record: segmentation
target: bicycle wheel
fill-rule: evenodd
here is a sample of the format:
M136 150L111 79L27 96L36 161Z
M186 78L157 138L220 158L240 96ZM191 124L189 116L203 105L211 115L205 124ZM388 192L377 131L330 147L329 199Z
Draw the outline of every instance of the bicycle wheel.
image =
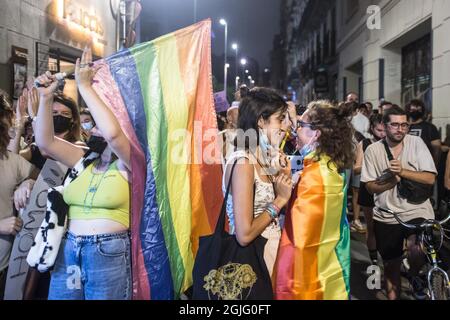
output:
M446 281L445 277L442 273L437 271L438 272L433 272L431 276L431 281L430 296L435 298L433 299L435 300L449 300L450 296L449 291L449 285Z

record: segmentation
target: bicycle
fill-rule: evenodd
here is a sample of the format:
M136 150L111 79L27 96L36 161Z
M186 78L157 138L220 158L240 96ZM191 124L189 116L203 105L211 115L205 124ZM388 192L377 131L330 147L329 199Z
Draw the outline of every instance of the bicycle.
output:
M382 208L377 208L381 211L393 215L398 222L404 227L416 232L422 249L426 256L428 262L426 266L428 271L427 275L428 297L432 300L450 300L450 282L448 274L440 266L441 262L438 257L438 253L443 245L445 235L445 231L450 231L443 227L450 219L450 213L444 220L440 221L432 219L426 220L420 224L416 225L410 224L403 221L399 218L398 214L390 210ZM439 245L436 245L435 236L435 232L439 232Z

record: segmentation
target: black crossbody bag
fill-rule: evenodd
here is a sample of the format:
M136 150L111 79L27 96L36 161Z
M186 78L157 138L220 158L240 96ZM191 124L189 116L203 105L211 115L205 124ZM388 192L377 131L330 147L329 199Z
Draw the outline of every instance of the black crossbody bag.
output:
M433 194L433 185L424 184L407 179L401 177L401 181L398 184L398 192L399 196L405 199L412 204L421 204L431 198ZM387 140L383 140L383 144L385 148L389 161L395 160L393 156L386 141Z

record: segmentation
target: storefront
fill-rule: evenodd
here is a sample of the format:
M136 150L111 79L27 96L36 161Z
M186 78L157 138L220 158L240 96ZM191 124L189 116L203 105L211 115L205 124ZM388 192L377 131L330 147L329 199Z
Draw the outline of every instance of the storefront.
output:
M94 58L101 58L113 54L116 50L116 21L113 16L110 1L68 0L51 0L30 2L23 0L8 1L8 4L0 14L0 39L8 50L0 50L0 88L16 96L21 93L17 89L25 85L26 81L48 70L52 72L64 72L73 73L76 58L81 56L83 48L88 44L92 47ZM73 98L78 99L74 80L69 78L66 82L66 86L64 92ZM14 52L21 52L21 59L14 56ZM116 6L117 0L112 0L112 7Z

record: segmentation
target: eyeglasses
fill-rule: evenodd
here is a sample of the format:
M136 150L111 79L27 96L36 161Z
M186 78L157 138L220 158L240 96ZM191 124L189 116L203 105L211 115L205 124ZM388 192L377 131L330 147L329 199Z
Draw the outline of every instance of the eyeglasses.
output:
M317 124L313 123L309 123L299 120L297 120L297 125L296 130L300 128L304 128L306 127L311 129L314 130L314 129Z
M397 129L397 130L401 128L402 130L406 130L410 128L410 124L408 123L389 123L389 127L390 126L395 129Z

